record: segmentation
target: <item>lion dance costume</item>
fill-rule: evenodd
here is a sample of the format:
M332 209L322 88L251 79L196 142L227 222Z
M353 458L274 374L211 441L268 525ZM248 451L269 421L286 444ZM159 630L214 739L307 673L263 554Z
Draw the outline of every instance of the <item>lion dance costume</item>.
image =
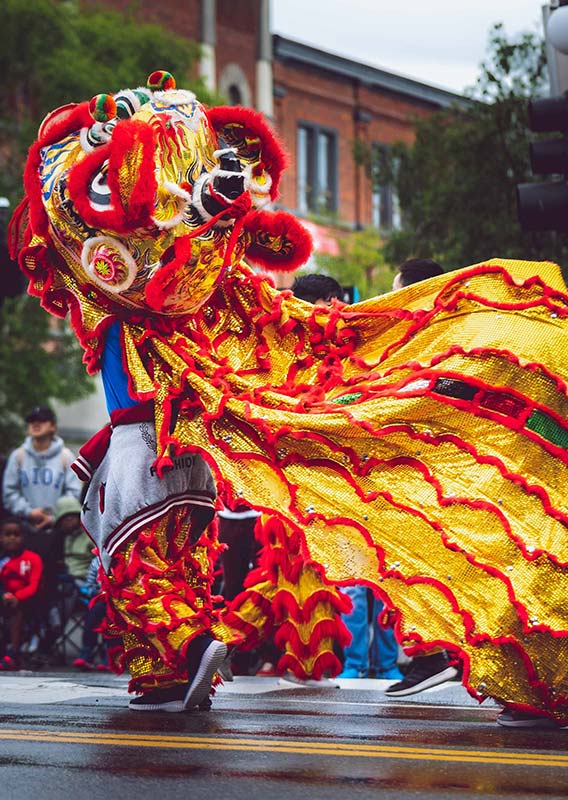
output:
M284 666L315 676L335 667L328 639L341 635L337 614L344 606L336 587L362 582L383 599L409 652L437 644L462 657L466 688L479 700L490 695L509 707L568 723L568 514L565 489L568 477L567 372L568 297L558 266L497 259L351 306L314 307L276 290L247 264L291 270L307 259L311 243L291 215L262 209L275 196L284 161L278 142L258 114L239 108L204 108L166 73L154 73L147 87L56 110L43 122L25 172L26 197L12 220L11 237L33 294L56 316L69 313L90 373L100 368L105 341L117 324L129 407L114 410L110 444L96 440L82 464L92 478L83 520L99 547L111 609L109 625L122 636L123 662L132 672L131 688L142 692L187 681L185 650L203 632L227 642L258 642L276 622L287 647ZM210 577L216 542L210 527L216 483L229 504L247 503L265 514L263 559L247 588L224 614L211 608ZM151 454L143 477L138 470L140 448Z

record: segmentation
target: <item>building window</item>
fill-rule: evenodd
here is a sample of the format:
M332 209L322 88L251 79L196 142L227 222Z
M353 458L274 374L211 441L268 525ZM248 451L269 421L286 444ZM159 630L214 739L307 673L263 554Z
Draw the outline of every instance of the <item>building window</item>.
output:
M374 153L372 173L372 222L373 226L382 230L392 230L401 228L401 213L398 195L390 177L394 165L391 163L389 168L388 161L389 149L387 145L377 144L373 147Z
M251 89L244 71L237 63L229 63L224 68L219 78L218 90L220 94L227 98L228 105L241 105L247 107L252 107L253 103Z
M337 210L337 136L335 132L314 125L302 124L298 126L297 151L297 186L298 192L297 205L299 213L306 213L310 212L321 213L331 212Z
M242 96L240 88L235 84L230 84L228 91L228 97L229 105L234 106L242 105Z

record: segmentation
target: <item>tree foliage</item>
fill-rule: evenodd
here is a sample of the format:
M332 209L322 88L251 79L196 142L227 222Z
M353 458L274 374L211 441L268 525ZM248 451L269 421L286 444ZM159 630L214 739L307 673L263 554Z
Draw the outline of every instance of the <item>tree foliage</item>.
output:
M123 13L97 5L84 5L77 1L37 0L3 0L0 30L0 72L3 78L0 89L0 192L14 201L21 193L21 171L24 154L34 137L40 122L47 112L61 105L90 99L95 94L144 85L149 74L156 69L165 69L175 74L179 86L192 89L205 103L219 101L205 87L201 79L195 77L195 64L199 54L198 45L159 26L137 22L132 12Z
M524 34L515 42L508 42L500 25L496 25L490 35L489 54L467 104L438 112L427 119L416 121L416 137L412 148L399 144L392 147L385 163L373 164L370 153L358 146L358 158L366 163L371 175L376 175L379 182L392 180L398 192L403 214L403 229L389 235L385 250L387 260L398 263L410 257L432 257L448 268L461 267L494 257L561 260L565 254L566 242L562 237L547 233L530 234L522 232L517 219L515 184L532 180L529 162L529 137L526 118L527 98L544 92L545 86L545 62L543 42L533 33Z
M393 273L385 261L383 249L384 242L378 231L372 228L367 229L353 233L338 240L340 255L334 256L323 254L317 254L316 258L318 266L327 274L333 277L344 286L358 286L362 300L389 291L392 287Z
M158 26L138 23L130 12L122 13L91 4L87 6L66 0L3 0L0 35L0 195L7 196L13 209L22 196L22 175L26 152L47 112L61 105L90 99L95 94L144 85L149 74L156 69L166 69L174 74L180 87L192 89L205 103L218 102L194 76L199 46ZM46 402L49 398L71 401L85 395L92 387L81 362L81 351L73 336L64 328L56 326L35 298L24 296L6 300L0 309L0 451L7 450L20 435L21 415L37 402Z
M26 295L6 300L0 314L0 451L5 453L15 445L22 435L22 419L32 406L45 403L54 397L68 403L85 396L91 391L91 380L87 378L82 361L81 349L76 339L67 326L49 317L36 300Z

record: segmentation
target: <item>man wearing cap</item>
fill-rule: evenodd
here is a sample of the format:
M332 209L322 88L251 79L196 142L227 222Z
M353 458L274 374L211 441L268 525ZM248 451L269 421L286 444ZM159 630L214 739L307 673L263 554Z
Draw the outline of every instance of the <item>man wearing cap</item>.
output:
M26 519L40 531L53 525L55 505L60 497L69 495L79 500L81 489L81 484L74 472L69 468L74 456L57 434L56 418L52 409L47 406L35 406L26 417L28 435L22 445L11 453L8 459L4 473L2 490L4 507L11 513Z

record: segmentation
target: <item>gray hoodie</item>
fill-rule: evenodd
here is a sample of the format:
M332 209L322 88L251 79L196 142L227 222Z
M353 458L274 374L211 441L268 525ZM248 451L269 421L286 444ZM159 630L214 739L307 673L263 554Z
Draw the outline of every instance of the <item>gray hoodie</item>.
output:
M34 508L50 509L52 515L58 499L65 495L71 495L79 499L81 491L81 483L73 471L69 468L73 458L71 451L64 447L63 439L56 435L48 449L41 452L34 450L31 437L28 436L21 447L13 451L8 458L3 478L3 505L10 513L27 517Z

